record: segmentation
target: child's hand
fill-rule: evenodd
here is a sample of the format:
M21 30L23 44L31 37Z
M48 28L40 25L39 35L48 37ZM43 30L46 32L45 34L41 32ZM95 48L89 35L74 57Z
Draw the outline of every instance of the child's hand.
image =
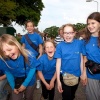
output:
M84 73L80 76L81 82L84 86L85 85L87 84L87 75Z
M22 84L18 90L20 92L22 92L27 88L24 86Z
M61 94L63 92L62 87L62 85L60 81L58 83L58 90Z
M14 89L14 93L16 94L20 94L19 93L18 89Z
M51 80L50 83L50 91L53 87L54 89L54 81Z
M44 86L46 86L47 90L50 90L50 85L48 83Z

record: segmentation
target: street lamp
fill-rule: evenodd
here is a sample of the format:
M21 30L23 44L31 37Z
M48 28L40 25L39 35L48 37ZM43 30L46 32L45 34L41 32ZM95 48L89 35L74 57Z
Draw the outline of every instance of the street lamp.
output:
M97 3L97 13L98 11L98 1L90 0L86 0L86 2L92 2L93 1Z

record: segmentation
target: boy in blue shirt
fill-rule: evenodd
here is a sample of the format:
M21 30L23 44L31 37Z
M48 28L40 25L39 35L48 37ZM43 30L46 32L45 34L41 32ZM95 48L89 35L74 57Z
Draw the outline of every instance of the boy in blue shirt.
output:
M29 21L26 21L25 26L27 31L28 31L27 35L32 42L36 45L35 48L36 46L38 50L36 50L33 48L31 46L26 39L25 36L22 36L21 42L25 48L32 52L35 57L38 58L42 55L43 51L43 46L42 48L43 41L40 35L34 31L35 29L34 22L30 21L32 20L27 20ZM39 88L40 86L40 80L38 79L38 75L37 77L37 84L36 88Z

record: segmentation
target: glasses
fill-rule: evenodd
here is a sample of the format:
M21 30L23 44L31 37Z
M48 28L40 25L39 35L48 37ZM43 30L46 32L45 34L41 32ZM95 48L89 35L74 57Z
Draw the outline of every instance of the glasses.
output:
M71 35L75 33L73 32L62 32L67 35Z

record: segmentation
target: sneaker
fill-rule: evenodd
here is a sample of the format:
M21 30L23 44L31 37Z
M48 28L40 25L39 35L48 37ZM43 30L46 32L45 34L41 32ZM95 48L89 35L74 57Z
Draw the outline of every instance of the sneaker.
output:
M36 84L37 82L36 87L38 89L39 89L41 85L40 80L37 80Z

